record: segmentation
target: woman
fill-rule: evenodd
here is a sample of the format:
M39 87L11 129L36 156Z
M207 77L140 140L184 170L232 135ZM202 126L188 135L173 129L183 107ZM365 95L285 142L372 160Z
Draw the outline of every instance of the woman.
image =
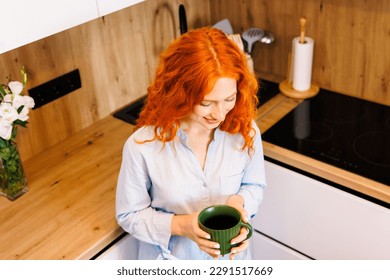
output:
M199 228L197 221L198 214L203 208L215 204L227 204L238 209L246 221L255 214L261 201L265 184L264 163L260 132L253 119L256 110L258 85L246 62L246 57L238 47L220 30L211 28L202 28L188 32L172 42L161 55L155 79L149 87L147 100L138 120L136 130L127 141L124 147L122 164L118 180L116 209L118 223L139 242L138 259L211 259L224 258L251 259L251 254L248 241L244 241L247 235L247 230L242 228L239 235L230 242L238 244L228 256L220 256L219 244L210 240L210 236Z

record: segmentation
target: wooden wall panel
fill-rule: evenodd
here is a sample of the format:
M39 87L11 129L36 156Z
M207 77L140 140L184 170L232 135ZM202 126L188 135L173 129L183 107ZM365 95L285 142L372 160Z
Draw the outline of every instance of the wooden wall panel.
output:
M234 31L239 33L252 26L270 30L276 34L276 42L272 45L257 44L253 53L255 68L258 72L272 73L281 77L286 76L288 54L291 50L292 39L299 34L299 17L304 16L308 19L307 34L315 40L313 78L321 87L390 105L390 0L374 0L370 1L362 0L261 0L215 0L211 2L211 16L213 21L228 18L232 23Z
M180 33L178 13L178 6L182 3L186 7L188 24L189 28L208 24L210 7L209 0L187 0L181 1L165 0L147 0L147 1L35 42L0 55L0 81L5 82L4 77L10 74L15 79L19 79L20 66L25 65L28 75L27 89L34 87L77 68L80 70L82 88L31 112L27 129L20 128L17 140L23 161L27 159L77 132L145 94L147 87L153 76L160 52Z

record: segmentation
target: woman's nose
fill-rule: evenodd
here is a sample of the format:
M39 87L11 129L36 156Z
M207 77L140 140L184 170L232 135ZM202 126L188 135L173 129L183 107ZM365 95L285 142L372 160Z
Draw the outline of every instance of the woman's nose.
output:
M217 120L222 121L225 119L226 113L226 109L224 104L222 103L218 103L214 108L213 112L212 113L212 117Z

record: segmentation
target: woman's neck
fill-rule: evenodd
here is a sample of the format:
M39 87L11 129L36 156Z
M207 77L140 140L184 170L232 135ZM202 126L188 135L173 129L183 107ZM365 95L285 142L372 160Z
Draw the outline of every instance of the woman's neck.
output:
M208 148L210 144L214 138L214 133L216 129L208 129L204 127L196 125L187 125L184 121L179 127L188 135L188 140L187 144L191 149L194 153L198 159L203 170L204 169L207 153Z

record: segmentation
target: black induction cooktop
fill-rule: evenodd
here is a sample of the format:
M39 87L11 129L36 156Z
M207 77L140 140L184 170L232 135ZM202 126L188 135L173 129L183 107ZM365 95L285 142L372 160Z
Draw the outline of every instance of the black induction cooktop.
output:
M119 110L113 114L115 117L132 124L136 124L137 119L146 99L146 96L143 96L124 107ZM259 90L257 94L259 99L259 103L258 107L263 105L273 97L280 92L279 89L278 84L267 80L261 79L259 83Z
M390 107L334 92L321 89L318 95L304 101L262 135L263 140L276 145L363 176L390 186Z

